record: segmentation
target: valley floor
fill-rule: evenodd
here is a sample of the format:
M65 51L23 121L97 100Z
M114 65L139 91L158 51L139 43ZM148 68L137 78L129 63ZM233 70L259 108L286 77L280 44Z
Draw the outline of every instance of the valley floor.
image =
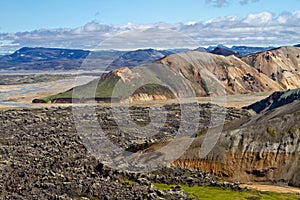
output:
M48 105L34 105L30 102L35 98L43 97L55 94L65 91L77 85L84 84L96 78L95 76L73 76L75 77L65 79L52 81L48 82L43 82L31 84L24 84L4 85L0 85L0 108L23 107L35 107L50 106Z
M94 79L94 76L78 76L75 83L75 78L72 78L47 82L31 84L5 85L0 85L0 108L23 107L43 107L60 106L64 106L67 104L32 104L32 99L44 97L56 94L67 90L77 85L83 84L88 82ZM212 103L228 107L235 107L240 108L249 105L266 97L272 93L265 93L242 94L217 97L214 98L210 97L198 97L197 99L199 103ZM158 104L163 105L175 103L178 103L178 100L174 99L175 100L162 100L134 103L135 105L146 106ZM187 98L185 99L181 99L179 103L187 103L193 101Z

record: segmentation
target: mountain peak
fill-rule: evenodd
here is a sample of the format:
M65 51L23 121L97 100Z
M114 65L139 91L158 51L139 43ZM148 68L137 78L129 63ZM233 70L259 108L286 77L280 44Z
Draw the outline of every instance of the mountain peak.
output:
M237 53L226 47L226 48L221 47L223 46L219 46L217 47L213 50L209 52L211 53L219 55L228 56L233 55L238 56L238 53Z

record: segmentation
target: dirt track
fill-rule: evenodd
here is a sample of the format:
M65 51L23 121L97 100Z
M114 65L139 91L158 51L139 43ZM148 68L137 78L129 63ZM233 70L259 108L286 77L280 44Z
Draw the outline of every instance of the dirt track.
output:
M242 187L246 187L254 189L261 191L266 191L282 193L295 193L300 194L300 188L290 187L280 186L270 185L266 185L253 183L250 183L246 184L241 184Z

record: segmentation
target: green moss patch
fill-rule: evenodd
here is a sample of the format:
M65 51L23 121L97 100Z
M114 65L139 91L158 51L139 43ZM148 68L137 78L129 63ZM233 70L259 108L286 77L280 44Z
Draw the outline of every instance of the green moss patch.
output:
M210 200L212 199L217 200L289 200L293 199L298 200L300 199L300 195L296 194L288 193L264 192L256 191L258 190L251 190L237 191L230 189L223 189L218 187L206 186L195 186L191 187L184 185L180 185L183 190L193 199ZM163 190L170 190L173 185L170 185L158 183L154 183L154 184L158 189Z

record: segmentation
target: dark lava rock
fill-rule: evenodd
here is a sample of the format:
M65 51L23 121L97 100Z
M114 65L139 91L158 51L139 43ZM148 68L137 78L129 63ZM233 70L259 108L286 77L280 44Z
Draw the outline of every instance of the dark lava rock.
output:
M76 129L71 107L58 107L54 108L13 110L0 110L0 199L117 199L190 199L180 188L176 187L169 191L161 191L154 187L152 182L175 184L187 184L210 185L218 180L208 173L200 170L193 170L172 167L163 169L147 174L138 174L113 170L100 162L86 149ZM167 121L159 134L148 138L140 138L119 130L110 109L105 107L96 107L96 113L86 113L82 114L82 120L96 119L113 142L121 147L128 148L136 145L141 149L140 143L151 143L173 137L177 129L180 118L180 112L178 105L165 106L168 113ZM140 108L130 107L130 114L132 119L145 124L149 123L147 112L151 108L147 107ZM209 126L209 112L217 107L213 105L200 105L202 114L199 122L202 127ZM242 116L246 114L237 110L229 109L227 120ZM132 180L132 182L125 181Z

